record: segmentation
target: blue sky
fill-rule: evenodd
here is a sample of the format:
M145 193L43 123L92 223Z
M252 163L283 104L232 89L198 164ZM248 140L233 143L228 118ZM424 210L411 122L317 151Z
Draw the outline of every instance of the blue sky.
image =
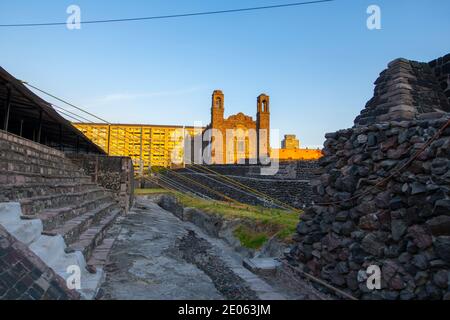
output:
M191 125L198 120L209 124L211 92L215 89L222 89L225 94L225 115L242 112L255 117L257 96L264 91L271 96L271 112L272 128L279 129L281 135L289 133L297 134L304 146L319 146L323 144L325 133L352 126L354 119L372 95L373 83L389 61L399 57L427 61L450 52L450 18L450 0L337 0L331 3L255 12L139 22L93 25L83 25L81 30L68 31L64 26L32 28L0 28L0 65L15 76L86 108L111 122ZM80 6L83 20L160 15L286 3L294 0L271 1L267 0L211 0L95 1L79 0L29 1L0 1L0 24L15 23L63 21L67 19L66 8L73 3ZM382 15L382 30L369 31L366 27L367 7L371 4L380 5Z

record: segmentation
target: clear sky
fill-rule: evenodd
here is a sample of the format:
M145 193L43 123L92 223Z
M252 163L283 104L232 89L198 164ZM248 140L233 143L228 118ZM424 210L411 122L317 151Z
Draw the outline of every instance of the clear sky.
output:
M271 96L271 127L279 129L281 134L296 133L304 146L322 146L325 133L352 126L354 119L372 95L373 83L390 60L401 57L422 61L428 61L450 52L450 0L336 0L336 2L273 10L164 20L94 25L83 25L81 30L68 31L65 26L30 28L0 28L0 65L15 76L77 104L112 122L193 125L196 120L209 124L211 92L215 89L222 89L225 94L225 115L241 112L256 117L256 96L264 92ZM295 0L151 0L105 1L72 0L16 1L0 1L0 24L59 21L67 20L66 8L73 3L80 6L82 20L161 15L287 3ZM367 8L372 3L381 7L382 29L370 31L366 28Z

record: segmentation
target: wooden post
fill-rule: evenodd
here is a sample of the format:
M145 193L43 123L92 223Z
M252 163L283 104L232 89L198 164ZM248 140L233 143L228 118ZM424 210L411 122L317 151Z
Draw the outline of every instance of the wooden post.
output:
M22 138L23 134L23 126L24 120L22 120L24 119L20 120L20 125L19 136L21 136Z
M59 126L59 148L62 152L63 150L62 140L63 136L63 129L61 123Z
M38 131L37 135L36 142L41 143L42 126L42 110L40 110L39 116Z
M95 171L95 182L97 185L98 181L98 173L99 161L98 156L96 156Z
M9 120L11 104L11 89L8 83L7 88L7 97L5 107L5 112L4 127L4 131L8 132Z

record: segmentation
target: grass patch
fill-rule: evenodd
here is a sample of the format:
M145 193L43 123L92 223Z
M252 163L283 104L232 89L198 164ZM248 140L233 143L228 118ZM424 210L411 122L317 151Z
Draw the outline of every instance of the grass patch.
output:
M201 199L196 198L180 193L167 190L160 188L154 188L150 189L135 189L135 195L170 194L176 197L182 206L196 208L204 212L221 216L226 220L239 219L243 220L243 224L237 228L234 232L235 237L238 238L243 246L250 249L258 249L271 238L275 236L282 241L289 242L295 233L297 225L299 221L299 212L288 211L279 209L268 208L243 204L231 204L226 202Z
M145 189L135 189L134 191L135 195L148 195L159 194L167 193L171 192L167 190L162 188L149 188Z
M244 246L251 248L258 246L274 236L285 242L290 241L295 233L297 225L299 221L299 212L295 212L278 209L266 208L258 206L231 204L218 201L211 201L189 197L183 194L174 194L184 207L194 207L204 212L223 216L226 219L241 219L249 222L255 226L252 230L236 229L236 235Z
M252 249L258 249L262 247L268 240L268 235L264 232L256 232L253 230L247 227L243 226L239 226L233 233L236 238L240 241L241 245L247 248Z

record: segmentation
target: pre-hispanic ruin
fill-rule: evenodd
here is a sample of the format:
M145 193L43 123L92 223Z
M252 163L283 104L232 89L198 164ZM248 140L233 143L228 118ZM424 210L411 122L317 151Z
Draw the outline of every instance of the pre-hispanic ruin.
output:
M188 165L181 168L163 168L147 182L203 200L230 205L235 202L242 208L254 205L263 215L265 207L283 209L282 214L293 215L292 231L297 223L297 213L303 209L294 239L289 238L290 250L275 251L286 257L275 269L286 263L358 299L410 300L415 299L449 299L450 238L450 54L429 63L423 63L401 59L394 60L375 82L374 96L356 118L353 127L327 134L320 161L287 161L278 163L277 172L269 176L260 173L267 167L261 164L240 164ZM121 239L112 261L133 264L142 244L150 254L164 253L155 267L156 273L146 267L153 260L152 255L140 260L146 277L163 276L176 288L176 283L181 282L184 290L162 288L159 293L137 292L133 297L156 297L163 291L165 297L197 297L183 278L202 280L195 284L203 290L202 297L212 294L217 298L285 298L283 294L251 272L252 265L232 258L236 252L230 250L224 258L218 253L231 248L214 245L217 239L199 237L203 231L195 230L148 198L134 206L134 180L133 163L129 157L110 157L55 112L50 104L38 97L4 70L1 74L1 97L7 108L4 120L4 130L0 132L0 263L0 299L86 299L130 296L123 288L122 272L135 289L142 285L127 268L106 272L110 277L101 291L105 266L116 239ZM211 127L219 130L269 127L269 96L263 95L258 98L258 114L256 122L241 114L223 119L223 93L214 91ZM140 238L119 237L121 216L134 226L126 232L140 232ZM82 276L81 289L69 288L70 269L77 266ZM368 270L380 269L380 288L368 287ZM250 158L246 137L233 146L232 153L243 151L243 158ZM288 135L283 146L283 150L300 150L296 138ZM295 296L307 299L322 296L309 286L307 291ZM170 273L175 255L179 264L187 273ZM197 209L176 207L188 216ZM162 228L155 234L154 222ZM124 257L131 247L137 251ZM233 243L232 230L227 235ZM174 246L167 247L169 237Z
M422 63L401 59L393 60L377 80L374 95L360 115L356 118L354 127L327 134L323 157L320 161L320 175L313 184L314 202L301 217L297 230L297 243L290 256L291 263L361 299L450 299L449 286L450 254L450 113L450 54L429 63ZM368 275L366 271L371 264L381 268L381 290L370 290L366 283Z

